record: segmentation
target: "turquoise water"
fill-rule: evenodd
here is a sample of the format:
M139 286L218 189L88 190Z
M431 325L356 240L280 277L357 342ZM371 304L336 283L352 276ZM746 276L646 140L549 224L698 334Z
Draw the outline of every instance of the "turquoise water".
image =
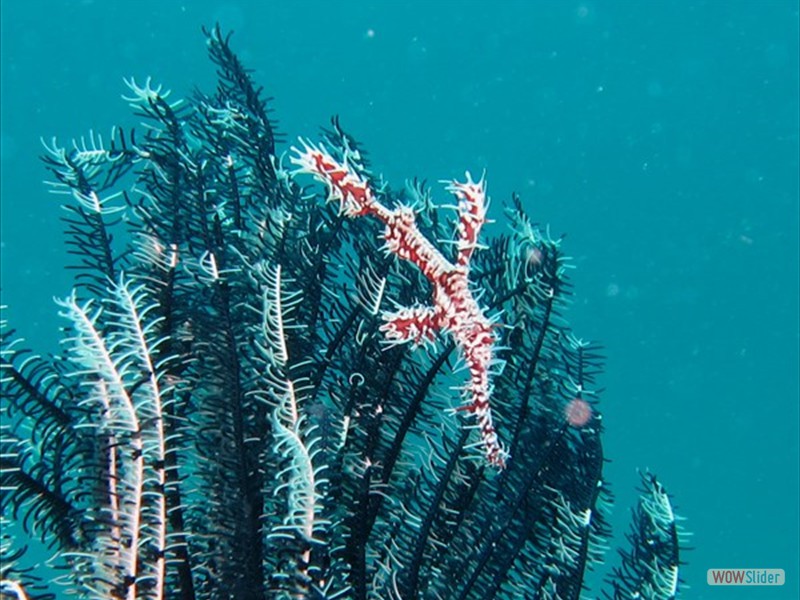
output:
M606 475L618 497L613 520L617 534L624 533L640 467L655 471L671 493L693 536L685 570L686 598L798 598L798 404L798 2L502 2L497 9L478 2L401 3L155 2L120 3L2 0L2 120L1 125L2 299L16 328L39 350L55 349L60 324L51 296L65 296L72 286L58 221L60 198L46 193L39 137L67 138L134 122L123 100L123 77L152 78L182 96L213 81L199 27L217 22L237 32L233 44L272 96L282 132L310 137L335 114L371 151L374 168L396 183L415 175L435 181L486 169L494 219L501 220L501 204L514 190L521 193L533 217L568 235L565 249L575 258L575 303L569 316L579 336L603 341L608 359L601 407L605 416ZM786 568L788 584L782 588L709 588L705 570L720 567Z

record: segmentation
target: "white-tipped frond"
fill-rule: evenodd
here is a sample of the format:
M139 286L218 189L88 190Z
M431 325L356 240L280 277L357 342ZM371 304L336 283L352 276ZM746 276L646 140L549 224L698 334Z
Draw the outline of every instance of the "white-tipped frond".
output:
M300 535L303 540L313 541L316 518L316 510L319 499L316 487L311 447L301 436L301 423L300 419L290 428L280 416L277 409L273 414L273 424L276 442L273 450L288 460L288 464L280 474L284 481L276 489L276 493L285 492L287 499L287 511L282 524L273 529L270 535L279 535L289 530Z
M386 277L379 277L369 264L363 271L359 273L356 281L357 297L357 301L368 314L372 316L377 316L379 312L384 298L387 280Z
M134 105L141 103L146 104L155 100L168 98L170 94L170 90L166 90L162 92L163 85L152 86L152 77L147 77L143 86L137 84L134 77L123 79L126 86L132 94L132 96L122 96L122 99Z
M142 597L137 591L138 582L149 581L139 591L152 598L162 598L164 581L164 548L166 544L166 509L163 491L165 483L164 462L166 454L163 415L163 392L159 379L160 366L155 359L159 341L155 330L159 321L151 315L155 305L149 303L143 286L134 286L122 278L110 288L111 296L103 308L96 307L90 302L80 304L74 295L58 302L62 309L61 314L72 322L73 336L68 339L72 359L78 368L76 372L87 385L89 402L100 414L101 432L106 438L105 461L110 471L107 494L108 529L98 537L93 556L70 556L79 571L106 573L97 579L118 586L121 580L131 582L127 589L127 598ZM119 545L118 539L129 539L129 544Z
M286 338L286 332L292 325L292 313L301 300L301 294L297 291L287 291L283 290L282 270L280 266L275 267L263 262L253 266L252 276L261 288L262 298L261 312L262 316L261 352L268 359L272 365L280 370L286 370L289 360Z

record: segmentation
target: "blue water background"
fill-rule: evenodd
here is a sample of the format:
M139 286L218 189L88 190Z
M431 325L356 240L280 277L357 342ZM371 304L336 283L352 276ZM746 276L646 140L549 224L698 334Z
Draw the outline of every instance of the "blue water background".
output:
M313 137L334 113L370 149L375 167L397 186L412 175L436 180L487 171L495 229L502 227L502 203L518 190L534 218L567 235L564 248L574 259L575 299L569 316L579 337L603 341L608 358L601 406L605 421L606 474L618 499L612 518L618 538L625 531L640 469L652 468L671 492L693 536L683 577L691 587L683 597L709 599L800 599L798 540L798 339L798 1L639 2L635 0L518 2L279 2L2 0L1 253L2 300L15 327L40 351L55 350L59 323L52 297L68 295L71 285L59 219L62 198L46 193L39 137L62 139L135 123L123 99L123 76L162 83L178 97L214 82L200 27L218 22L237 31L232 44L272 96L282 132ZM719 567L786 568L788 583L784 588L709 588L705 569Z

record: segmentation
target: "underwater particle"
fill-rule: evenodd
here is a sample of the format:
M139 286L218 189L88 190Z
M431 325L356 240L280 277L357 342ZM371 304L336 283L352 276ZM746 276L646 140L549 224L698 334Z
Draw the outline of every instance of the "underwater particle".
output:
M575 23L580 26L588 26L593 24L596 19L596 9L592 2L582 2L575 8L573 13L574 15Z
M5 162L14 157L16 153L17 145L13 137L0 130L0 161Z
M428 57L428 51L427 44L415 35L410 41L406 49L408 62L413 65L420 65L426 62Z
M592 416L592 410L590 405L584 400L580 398L575 398L566 405L564 411L565 417L570 426L579 428L582 427L588 423Z
M663 86L659 80L653 80L648 83L647 90L647 94L651 97L655 98L659 97L663 95Z

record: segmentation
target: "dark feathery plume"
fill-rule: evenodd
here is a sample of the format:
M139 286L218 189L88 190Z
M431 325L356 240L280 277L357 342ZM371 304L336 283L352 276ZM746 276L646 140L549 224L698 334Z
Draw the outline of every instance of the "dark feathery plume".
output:
M650 473L641 473L640 501L634 509L630 530L626 535L630 547L619 550L621 565L613 570L608 580L610 591L606 590L605 598L619 600L656 597L670 599L675 598L682 583L679 572L682 561L678 550L685 546L686 534L678 523L680 519L674 512L673 501L656 477Z

